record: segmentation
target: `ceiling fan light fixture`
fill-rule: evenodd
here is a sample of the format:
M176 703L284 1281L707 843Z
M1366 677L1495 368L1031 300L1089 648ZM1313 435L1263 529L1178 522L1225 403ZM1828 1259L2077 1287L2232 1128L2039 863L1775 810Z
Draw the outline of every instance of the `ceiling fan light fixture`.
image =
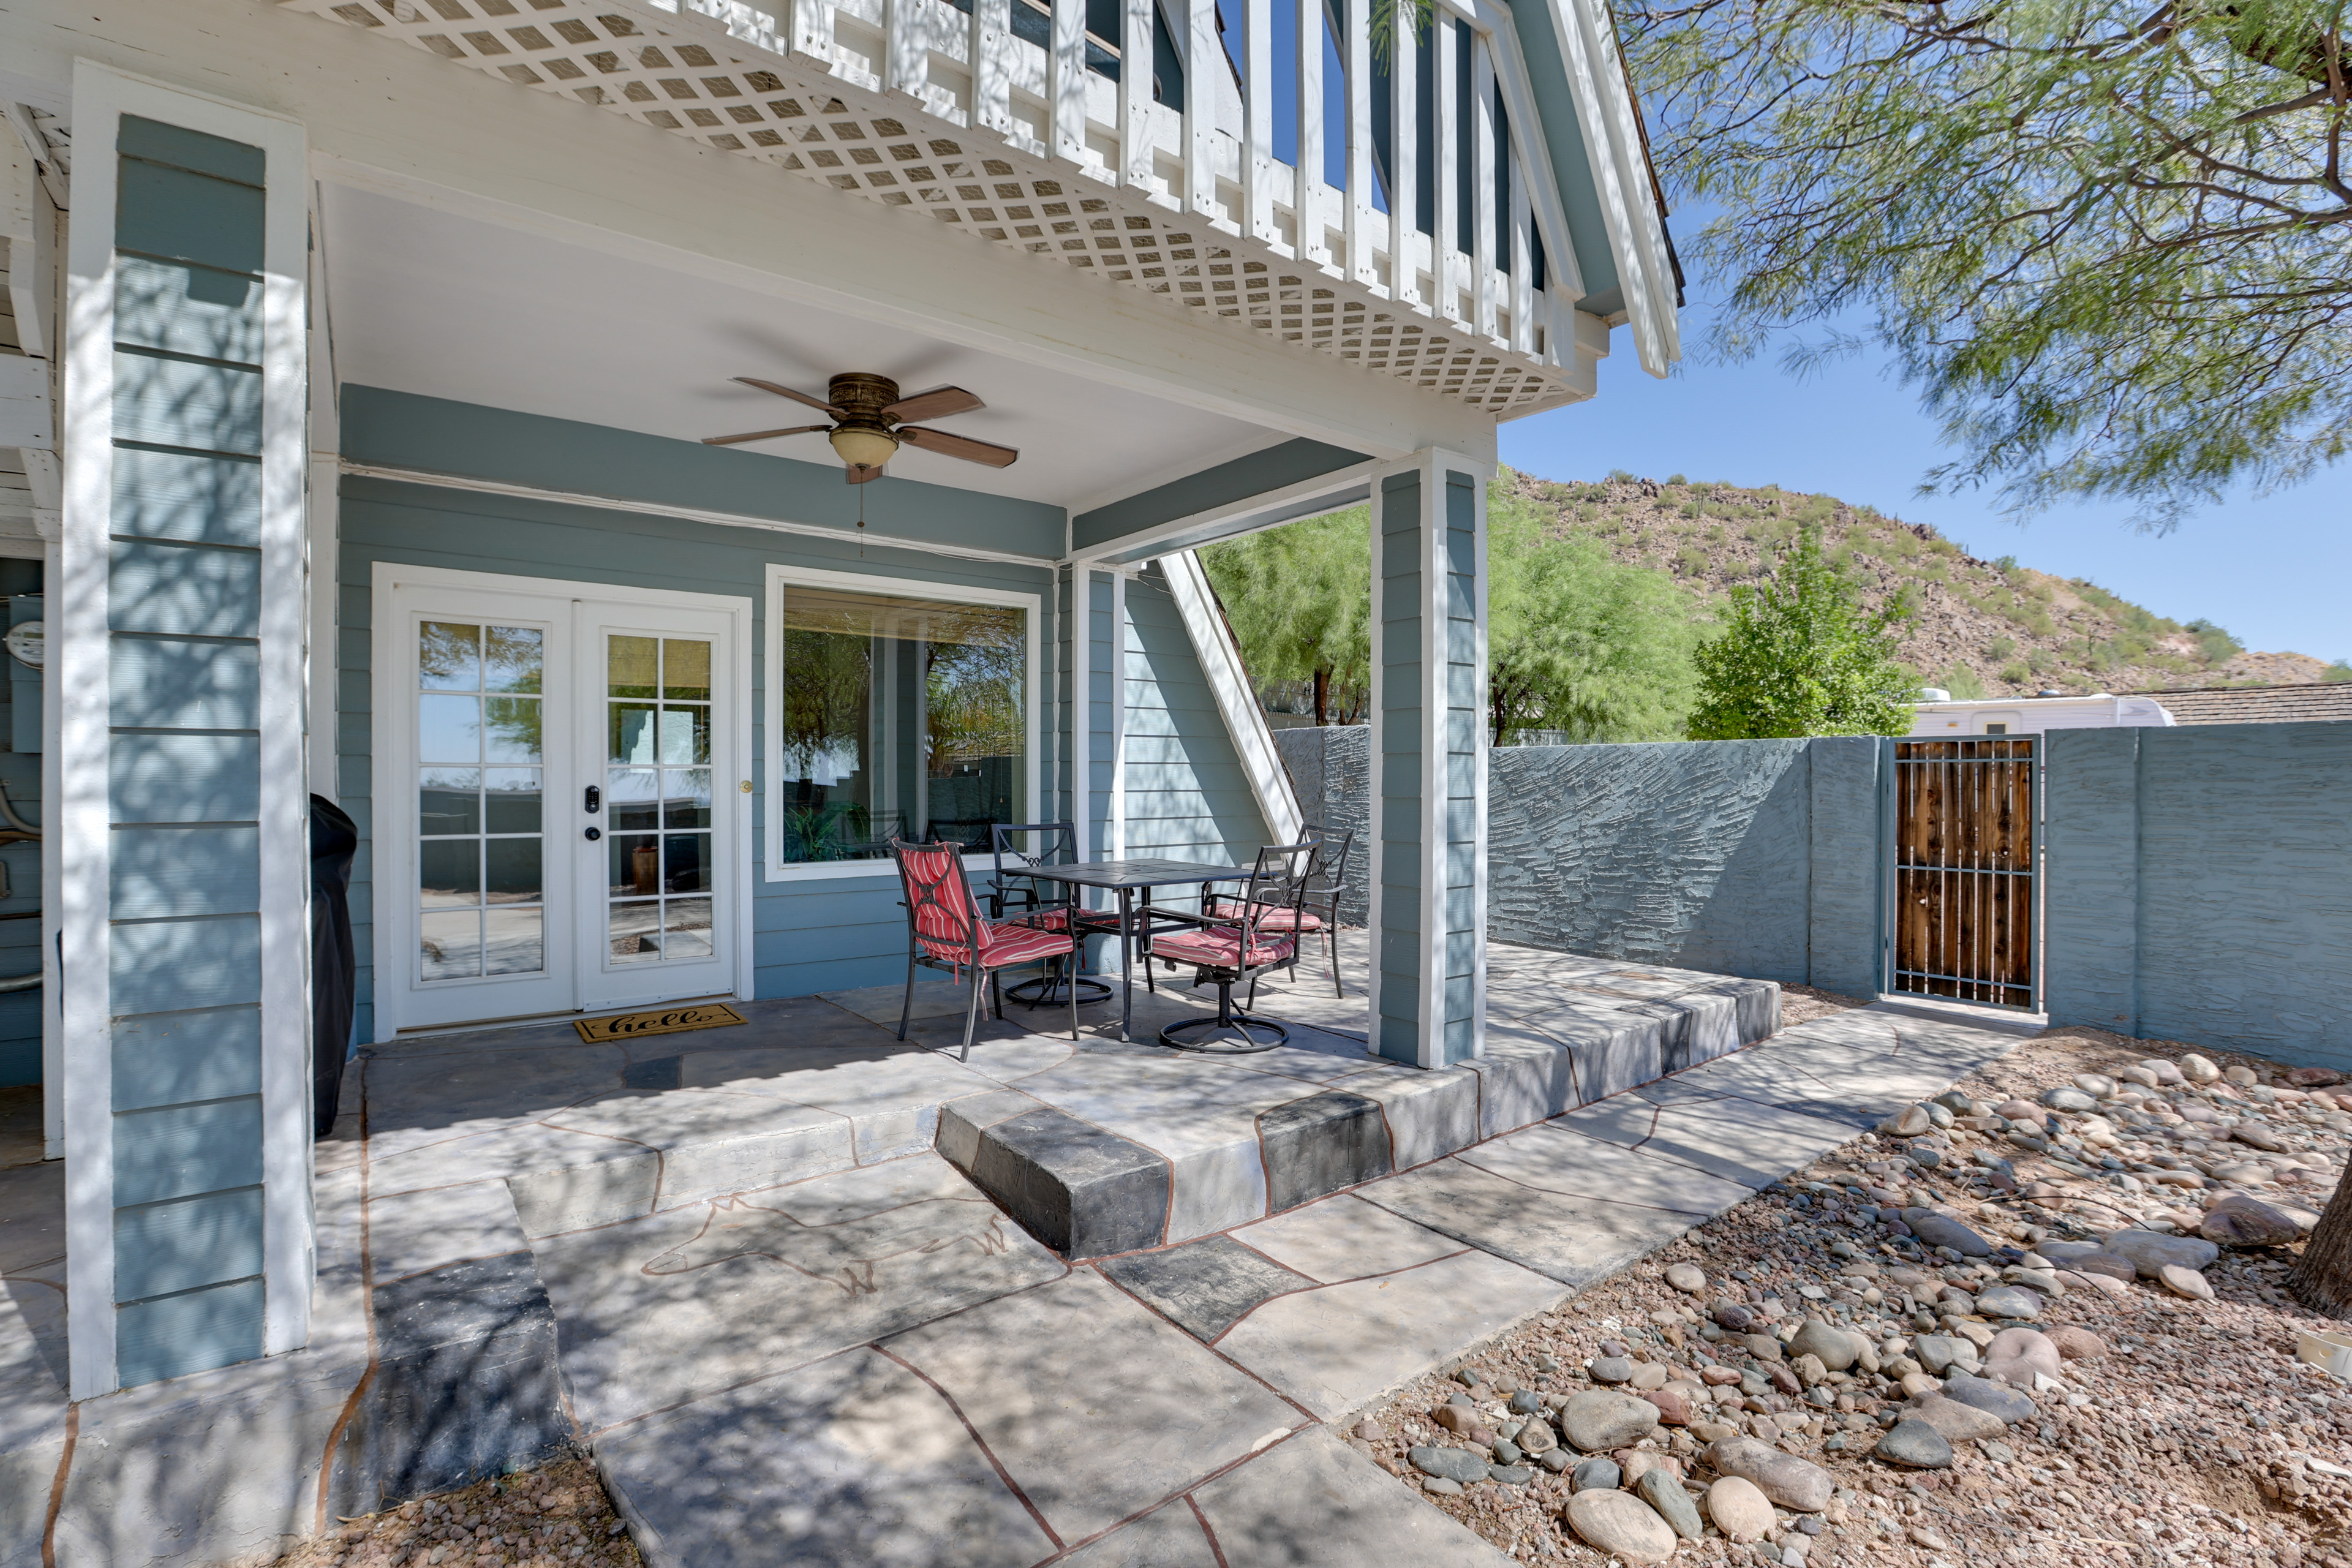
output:
M896 453L898 444L894 436L881 429L842 426L831 431L829 441L835 452L845 464L855 468L879 468L887 463Z

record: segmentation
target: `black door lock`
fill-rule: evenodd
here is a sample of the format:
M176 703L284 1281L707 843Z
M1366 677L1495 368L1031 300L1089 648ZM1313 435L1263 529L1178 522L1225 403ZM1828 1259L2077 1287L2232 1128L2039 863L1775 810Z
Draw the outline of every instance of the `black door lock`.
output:
M598 786L592 784L585 787L583 807L588 814L596 814L601 809L601 791Z
M589 841L593 842L599 840L603 836L600 829L591 826L584 830L584 837Z

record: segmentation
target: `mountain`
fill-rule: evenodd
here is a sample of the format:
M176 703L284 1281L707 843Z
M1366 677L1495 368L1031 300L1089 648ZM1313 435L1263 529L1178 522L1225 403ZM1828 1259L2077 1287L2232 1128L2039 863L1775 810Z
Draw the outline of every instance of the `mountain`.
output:
M2011 556L1989 561L1969 554L1928 525L1909 523L1822 495L1616 474L1600 483L1554 482L1507 470L1496 482L1505 498L1534 509L1550 532L1597 541L1622 562L1667 572L1705 604L1720 605L1732 586L1759 578L1771 550L1809 522L1820 529L1825 548L1852 569L1874 607L1898 595L1916 611L1906 628L1905 658L1924 681L1962 697L2144 690L2242 684L2300 684L2352 678L2352 669L2299 653L2247 652L2228 632L2208 621L2178 622L2158 616L2082 578L2061 578L2021 565Z

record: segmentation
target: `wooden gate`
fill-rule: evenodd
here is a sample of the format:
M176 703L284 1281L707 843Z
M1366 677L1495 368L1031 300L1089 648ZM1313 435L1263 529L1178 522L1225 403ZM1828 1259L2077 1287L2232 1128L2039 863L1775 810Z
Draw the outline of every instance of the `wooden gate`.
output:
M1889 893L1889 991L2034 1010L2038 1005L2038 868L2039 773L2035 737L2001 737L1896 742Z

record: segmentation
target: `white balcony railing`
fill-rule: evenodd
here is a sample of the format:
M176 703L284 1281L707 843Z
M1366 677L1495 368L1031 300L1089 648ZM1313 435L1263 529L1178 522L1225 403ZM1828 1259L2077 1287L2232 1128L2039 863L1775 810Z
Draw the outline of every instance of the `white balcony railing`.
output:
M773 12L732 0L281 0L541 90L560 93L892 205L913 207L976 235L1361 364L1500 415L1589 396L1594 361L1607 350L1607 325L1573 307L1585 293L1544 142L1508 16L1493 0L1437 0L1437 24L1414 36L1410 0L1396 5L1400 31L1386 69L1376 68L1365 0L1347 4L1345 25L1319 0L1225 0L1241 36L1229 55L1214 0L1096 0L1095 15L1117 14L1117 37L1088 31L1085 0L776 0ZM1156 56L1173 70L1124 69ZM1276 76L1277 25L1289 68Z

